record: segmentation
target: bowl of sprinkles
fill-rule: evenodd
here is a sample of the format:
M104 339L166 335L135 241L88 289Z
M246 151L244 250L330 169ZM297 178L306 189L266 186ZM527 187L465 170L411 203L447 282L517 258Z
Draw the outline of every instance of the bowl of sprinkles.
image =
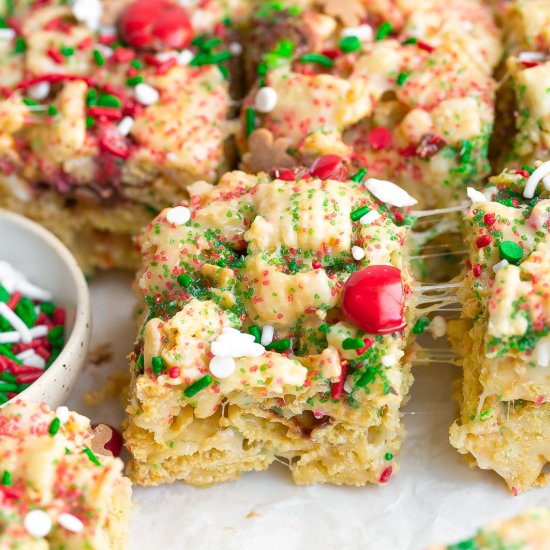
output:
M87 283L75 259L63 244L47 230L22 216L0 209L0 407L15 397L37 402L45 401L52 407L62 404L76 381L85 362L90 337L90 304Z

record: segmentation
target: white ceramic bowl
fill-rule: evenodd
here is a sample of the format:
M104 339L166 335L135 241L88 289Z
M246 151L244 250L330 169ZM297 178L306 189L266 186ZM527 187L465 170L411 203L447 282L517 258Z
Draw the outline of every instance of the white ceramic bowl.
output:
M58 357L41 377L17 396L20 398L36 402L45 401L53 408L63 404L76 381L85 363L90 339L90 300L87 282L75 259L65 246L51 233L39 225L19 215L0 209L0 259L8 262L25 275L31 282L53 293L53 302L66 309L65 344Z

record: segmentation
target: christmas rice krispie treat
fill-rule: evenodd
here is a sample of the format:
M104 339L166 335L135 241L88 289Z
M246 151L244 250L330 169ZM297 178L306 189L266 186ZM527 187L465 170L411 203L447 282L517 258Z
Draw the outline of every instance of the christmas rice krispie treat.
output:
M548 90L550 86L550 3L546 0L515 0L505 4L502 9L507 45L507 56L502 69L504 85L499 95L499 122L495 141L503 152L499 156L503 166L512 166L521 170L524 165L530 165L537 159L549 158L550 148L550 105ZM515 137L510 141L510 135Z
M435 546L430 550L547 550L549 546L550 534L550 510L541 508L533 508L525 511L511 519L493 522L482 528L472 537L446 546Z
M131 484L122 474L123 463L120 459L96 454L92 451L93 441L89 420L60 406L54 413L44 404L32 404L16 399L0 408L0 548L7 550L16 549L44 549L121 550L126 548L126 534L130 508Z
M545 481L544 466L550 459L550 234L550 200L541 178L548 167L547 163L538 167L526 182L522 175L506 172L489 180L492 185L483 195L472 190L470 194L474 202L468 212L466 237L469 243L470 257L458 294L462 307L462 320L450 323L451 339L458 354L462 356L463 378L460 394L460 419L451 427L451 443L463 454L468 454L480 468L494 470L503 478L515 494Z
M132 355L132 378L125 443L132 454L131 477L135 482L149 486L181 479L200 487L236 478L244 471L266 469L275 459L287 462L296 484L327 483L354 485L387 482L397 466L395 459L403 433L399 412L412 381L407 343L408 327L413 314L412 282L404 255L407 226L397 224L389 205L408 206L415 201L399 187L380 186L376 180L361 182L363 173L347 179L342 164L331 164L324 156L309 169L279 170L272 176L229 172L215 188L201 182L191 187L191 201L165 210L149 224L141 240L143 267L136 282L146 301L147 316Z
M395 181L407 189L427 206L448 205L462 196L465 185L481 181L488 171L487 151L493 120L495 82L491 77L492 68L498 61L501 50L498 30L490 7L477 0L446 2L386 2L362 9L352 25L344 9L338 11L332 2L326 11L265 8L256 13L256 24L246 52L247 72L256 71L256 84L243 105L241 147L253 151L257 128L270 131L274 142L291 154L286 165L311 159L320 154L339 154L367 169L370 176ZM252 162L245 153L242 166L250 172L275 167Z
M226 121L230 106L228 75L241 49L230 20L221 21L221 2L204 4L200 16L176 2L144 0L123 3L122 10L109 11L113 6L106 0L76 0L72 2L10 2L5 5L0 24L0 204L27 214L52 229L74 250L86 267L131 266L136 257L129 238L159 210L181 198L187 184L198 179L214 181L227 162L224 147L228 133ZM205 9L216 4L219 8L216 17L206 18Z

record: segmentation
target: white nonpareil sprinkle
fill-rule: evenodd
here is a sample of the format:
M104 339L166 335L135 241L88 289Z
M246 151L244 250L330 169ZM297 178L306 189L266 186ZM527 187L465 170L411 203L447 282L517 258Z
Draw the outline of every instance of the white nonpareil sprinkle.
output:
M544 185L547 190L550 190L550 180L546 180L546 176L550 175L550 161L546 161L537 168L530 176L527 181L525 186L523 195L525 198L532 199L538 185L540 181L543 181Z
M518 54L518 60L521 62L539 62L545 60L545 55L543 52L533 51L523 51Z
M263 113L268 113L272 111L277 106L278 96L276 90L270 87L261 87L257 92L255 98L255 108L258 112Z
M493 272L496 273L501 269L506 266L510 264L509 263L505 258L494 265L492 269L493 269Z
M383 366L388 367L394 366L396 364L396 360L395 356L390 355L386 355L381 358L381 362Z
M550 366L550 337L546 337L538 341L534 351L535 353L536 362L538 366L546 368Z
M242 45L238 42L231 42L229 45L229 49L230 53L234 56L238 56L242 54L243 50Z
M33 349L28 349L16 355L17 359L23 361L28 358L33 356L35 353Z
M98 31L100 27L100 22L103 12L103 8L101 0L74 0L72 8L73 15L76 20L86 25L92 31Z
M33 339L35 338L39 338L43 337L47 335L49 331L49 329L47 325L38 325L36 326L29 329L29 330Z
M134 124L134 120L133 118L129 116L124 116L118 124L117 127L118 132L123 136L128 136L130 133L132 129Z
M209 366L209 369L212 374L218 378L222 379L227 378L232 375L235 370L236 366L235 360L230 357L218 357L216 356L211 359Z
M372 223L376 220L381 216L379 212L376 210L371 210L363 216L359 220L362 225L368 225Z
M45 82L40 82L32 86L27 89L27 95L31 98L37 101L43 100L47 98L51 90L51 86L49 82L43 81Z
M345 381L344 384L343 388L345 392L349 394L350 393L354 390L353 389L351 382L352 378L351 376L347 376Z
M474 203L483 202L487 202L487 197L482 193L471 187L467 187L467 195L470 200Z
M15 30L10 28L0 28L0 40L11 40L15 38L16 34Z
M38 368L42 370L44 370L46 366L46 362L43 357L42 357L35 353L30 357L25 360L24 363L26 366L30 366Z
M226 327L218 338L211 343L211 351L214 356L221 357L230 357L234 358L245 357L259 357L264 354L265 350L264 346L255 342L254 336L250 334L241 332L232 328Z
M382 180L374 178L370 178L365 181L365 186L369 192L382 202L397 207L404 207L416 205L418 201L411 196L403 189L394 183L386 180Z
M19 342L21 339L19 332L11 331L9 332L4 332L0 333L0 344L15 343Z
M358 261L362 260L365 256L365 252L363 248L358 246L353 246L351 250L352 255L355 260Z
M61 513L58 518L58 524L65 529L73 533L80 533L84 529L84 525L82 521L74 515L67 513Z
M32 341L32 337L28 327L26 325L4 302L0 302L0 315L5 318L16 331L20 334L21 340L24 343L29 343Z
M446 333L447 329L447 322L445 318L439 315L434 316L429 325L428 329L431 333L434 338L435 339L443 337Z
M272 343L274 335L274 327L271 325L265 325L262 330L261 338L261 342L260 342L262 346L267 346Z
M186 224L191 218L191 212L187 207L183 206L177 206L172 208L167 212L166 217L167 221L172 224L178 226Z
M55 413L56 417L59 418L60 422L63 424L67 423L69 419L69 415L70 415L68 407L64 406L60 406L56 408Z
M135 87L134 91L135 97L138 102L143 105L148 106L152 105L158 102L160 97L158 90L148 84L144 83L140 83Z
M370 42L373 40L374 36L373 30L371 26L367 24L362 24L362 25L351 27L345 27L341 32L341 37L344 38L350 36L355 36L362 41Z
M44 511L36 509L29 512L25 515L23 522L25 528L30 535L37 538L41 538L44 537L50 533L52 526L52 521L49 515Z
M6 261L0 261L0 283L5 287L8 292L12 293L15 291L19 291L25 296L33 300L48 301L52 300L53 297L51 292L42 289L28 282L24 276Z
M100 25L99 30L99 34L106 37L109 36L116 36L117 34L117 30L116 26L112 25Z
M194 56L193 52L189 49L185 49L178 53L177 58L177 64L180 66L186 66L190 63Z

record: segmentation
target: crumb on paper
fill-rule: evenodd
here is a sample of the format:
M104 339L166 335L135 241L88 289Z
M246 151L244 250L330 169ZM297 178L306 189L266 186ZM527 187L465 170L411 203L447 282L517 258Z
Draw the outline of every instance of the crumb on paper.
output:
M111 361L113 357L113 351L111 342L107 342L94 347L88 354L88 362L95 366L99 366L103 364L107 363Z
M83 397L86 405L95 407L98 406L104 402L116 399L126 394L126 392L129 382L129 374L124 370L118 370L106 379L103 384L99 387L92 389L83 392Z
M245 516L247 519L251 519L259 515L257 512L253 511L251 511Z

